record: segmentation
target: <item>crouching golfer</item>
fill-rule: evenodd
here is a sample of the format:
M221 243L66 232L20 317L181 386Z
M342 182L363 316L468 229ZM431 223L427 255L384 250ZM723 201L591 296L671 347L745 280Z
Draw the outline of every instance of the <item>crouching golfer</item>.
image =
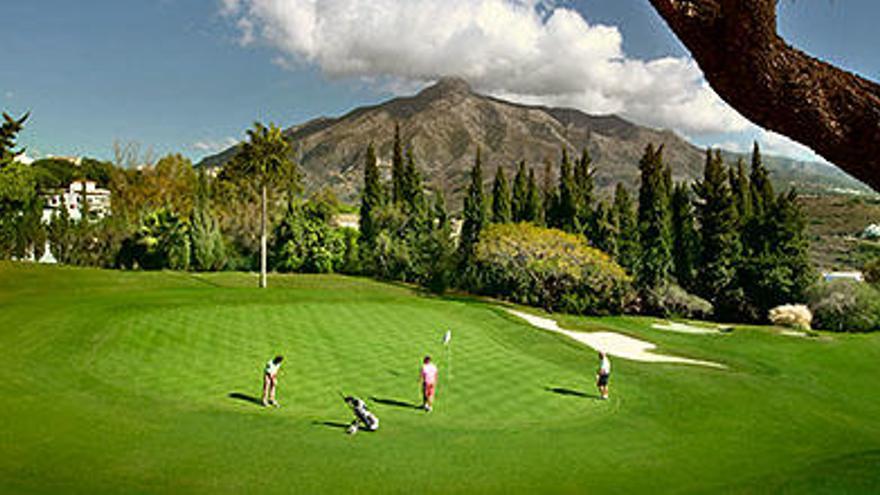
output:
M352 408L355 418L347 429L348 434L355 434L359 429L363 428L369 431L376 431L379 426L379 419L371 412L367 408L365 402L358 398L351 396L343 398L347 405Z
M429 412L432 410L435 393L438 371L436 367L432 362L430 356L425 356L421 370L419 380L422 390L423 402L422 406L425 411Z
M271 405L276 407L280 406L276 400L276 389L279 369L283 360L283 357L279 355L268 361L265 367L263 380L262 403L264 407Z
M600 393L601 399L606 400L608 399L608 383L611 371L611 363L606 353L600 350L599 355L600 364L597 372L596 383Z

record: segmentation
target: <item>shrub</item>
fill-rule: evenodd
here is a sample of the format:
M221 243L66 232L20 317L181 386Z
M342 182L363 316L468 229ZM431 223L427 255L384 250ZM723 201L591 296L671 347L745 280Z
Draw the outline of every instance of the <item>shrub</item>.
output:
M844 332L866 332L880 330L880 291L871 285L847 280L837 280L832 282L820 284L811 292L809 305L814 315L814 326L824 330Z
M804 330L810 330L813 317L812 313L807 306L800 304L786 304L771 309L768 316L770 321L775 325L789 327Z
M542 306L546 309L586 314L621 313L634 299L630 276L606 254L588 246L583 238L554 229L546 229L525 223L492 225L483 231L474 255L473 264L475 269L477 290L484 294L506 298L519 303Z
M712 304L699 296L689 293L678 285L669 283L659 288L653 288L642 292L642 305L646 308L651 308L652 313L665 317L675 316L684 318L705 319L711 316L713 312Z

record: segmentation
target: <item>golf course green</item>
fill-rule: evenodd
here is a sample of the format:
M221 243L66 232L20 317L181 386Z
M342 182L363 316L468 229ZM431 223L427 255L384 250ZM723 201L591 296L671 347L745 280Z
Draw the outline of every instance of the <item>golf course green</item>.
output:
M268 290L257 289L255 275L233 273L122 272L0 262L0 493L627 493L880 493L880 335L818 334L812 337L789 336L772 327L737 327L727 332L699 335L656 330L651 318L550 316L570 330L619 332L657 344L658 352L725 364L726 368L629 361L612 357L611 400L598 400L593 381L597 360L595 351L563 335L541 330L505 312L499 304L463 297L436 297L402 286L343 276L270 275ZM441 371L435 411L419 411L418 370L424 354L432 354ZM361 396L381 421L379 432L344 433L352 418L339 393ZM277 353L285 356L279 379L279 409L259 406L263 365ZM441 341L446 330L452 330L451 362Z

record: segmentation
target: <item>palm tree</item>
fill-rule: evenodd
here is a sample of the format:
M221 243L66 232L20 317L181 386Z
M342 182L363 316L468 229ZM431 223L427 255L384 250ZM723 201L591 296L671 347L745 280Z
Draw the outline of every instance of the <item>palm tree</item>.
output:
M240 145L238 152L230 163L228 172L243 179L259 188L261 196L260 246L260 277L259 286L264 289L267 285L266 277L267 265L267 205L269 189L284 181L290 188L296 188L298 181L295 164L290 159L290 145L284 138L282 130L273 124L268 127L256 121L254 128L247 131L248 139Z

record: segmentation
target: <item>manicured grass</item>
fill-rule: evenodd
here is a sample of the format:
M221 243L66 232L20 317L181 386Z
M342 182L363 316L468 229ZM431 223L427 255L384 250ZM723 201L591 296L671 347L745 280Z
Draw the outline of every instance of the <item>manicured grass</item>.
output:
M785 337L768 328L739 328L721 335L680 335L653 330L647 318L559 318L568 328L615 330L656 342L664 352L726 363L728 370L614 360L611 401L596 401L592 382L596 359L593 351L561 336L538 330L484 302L430 297L402 287L337 276L273 276L268 290L254 289L255 277L241 274L132 273L7 264L0 265L0 493L518 493L751 492L875 493L880 491L880 335L824 335L810 339ZM417 369L425 352L439 360L441 380L436 411L428 415L404 405L418 402ZM352 419L337 391L361 395L381 419L381 431L346 437L342 426ZM280 409L265 410L247 399L259 396L262 365L277 352L286 356L280 381ZM440 341L445 329L453 329L452 379Z

